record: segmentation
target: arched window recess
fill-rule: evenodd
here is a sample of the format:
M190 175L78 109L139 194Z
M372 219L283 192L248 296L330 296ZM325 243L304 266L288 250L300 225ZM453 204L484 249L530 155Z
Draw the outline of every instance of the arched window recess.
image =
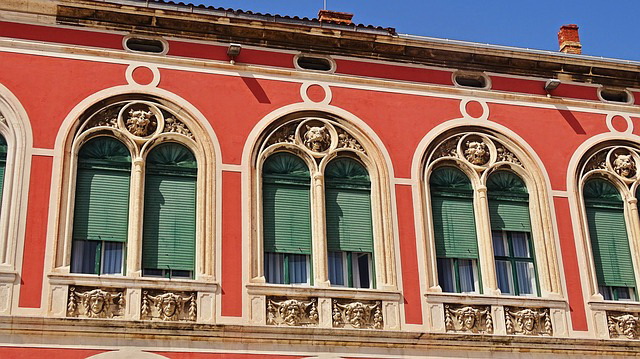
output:
M586 156L579 173L579 192L582 203L584 229L586 236L585 246L588 254L591 281L591 292L595 300L618 301L638 301L639 261L637 254L640 247L637 239L640 234L640 220L638 216L637 198L640 186L640 177L637 166L640 162L640 152L635 146L614 144L602 146Z
M545 297L559 297L561 292L556 257L555 241L552 236L552 224L548 219L547 191L544 179L536 163L528 153L507 137L490 130L478 128L458 128L447 132L438 137L426 154L424 183L427 262L429 263L428 282L429 292L460 292L495 295Z
M122 95L97 103L82 116L66 145L72 155L64 160L65 186L63 193L59 248L63 248L56 260L56 272L65 273L67 268L72 273L113 274L154 278L185 279L213 278L213 236L204 233L213 233L214 192L212 182L215 159L212 143L205 131L196 120L188 115L186 111L165 100L145 95ZM110 142L119 143L129 158L127 183L122 192L124 231L120 237L122 261L121 269L104 271L94 269L105 265L96 253L95 260L80 265L76 260L82 248L75 245L80 234L77 220L88 213L79 207L78 190L83 185L90 190L89 195L96 193L117 196L109 191L108 182L103 190L93 186L93 177L87 177L87 184L82 184L86 152L92 149L90 145L100 139L110 139ZM98 216L92 217L89 212L89 227Z
M256 230L252 246L253 256L251 274L253 284L298 284L319 287L386 289L395 288L395 269L390 225L387 220L390 216L387 172L384 160L370 140L356 128L343 120L330 115L311 112L301 112L286 116L267 129L254 155L256 170L254 182ZM305 231L309 231L310 251L305 250L295 255L291 254L275 255L273 235L276 217L285 211L284 199L296 197L299 227L290 229L306 236ZM309 266L304 275L291 273L286 279L274 266L274 260L281 261L286 257L290 264L294 258L299 268L303 268L305 262ZM275 170L275 165L285 159L300 168L296 175L292 171ZM275 204L275 184L280 180L281 203ZM284 181L292 182L298 181L295 188L286 189ZM303 218L310 218L309 228ZM289 238L280 231L280 238ZM304 262L300 255L309 257ZM296 244L296 248L308 247Z

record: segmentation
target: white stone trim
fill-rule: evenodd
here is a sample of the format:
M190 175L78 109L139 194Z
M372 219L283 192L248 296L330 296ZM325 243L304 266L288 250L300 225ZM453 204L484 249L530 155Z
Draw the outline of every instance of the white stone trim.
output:
M48 250L45 271L47 275L63 275L69 272L71 224L73 211L73 188L75 188L75 154L78 148L72 144L92 134L92 130L86 131L74 141L75 133L79 126L78 119L95 104L108 98L141 98L152 99L171 109L191 130L196 141L191 140L185 136L171 133L162 135L154 139L142 148L142 155L133 147L133 140L126 140L132 152L132 164L135 168L137 162L142 163L145 152L160 142L163 138L186 145L194 154L198 163L198 202L197 206L195 279L189 282L196 284L200 281L211 282L216 278L216 262L219 254L216 249L217 238L220 238L220 216L217 216L221 204L220 199L220 147L210 124L200 112L185 100L167 91L148 86L126 85L103 90L85 99L70 112L61 126L56 139L50 217L52 221L48 245L57 250ZM142 207L143 191L134 191L131 196L127 267L127 276L122 278L131 283L141 276L140 263ZM66 301L66 289L48 279L45 282L45 292L50 292L48 310L55 315L61 315L54 310L60 307L60 301ZM210 294L199 293L199 302L211 303L210 315L198 318L214 322L216 306L213 294L216 290L214 285ZM144 179L144 171L142 167L139 171L132 171L131 184L133 188ZM101 284L104 276L88 276L96 286ZM173 280L168 283L174 283L180 288L179 281Z
M7 145L6 171L4 176L2 201L0 209L0 262L0 314L5 315L16 313L18 305L20 283L16 280L22 267L24 248L28 195L30 180L31 158L30 152L33 146L33 138L30 120L26 111L16 96L4 85L0 84L0 115L3 119L0 123L0 134L5 138Z

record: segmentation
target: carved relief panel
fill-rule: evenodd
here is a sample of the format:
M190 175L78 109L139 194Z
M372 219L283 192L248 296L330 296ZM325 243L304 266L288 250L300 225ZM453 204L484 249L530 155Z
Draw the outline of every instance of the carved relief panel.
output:
M447 332L485 333L489 334L493 333L493 321L490 306L468 306L462 305L444 304L445 326Z
M143 290L142 294L141 309L141 319L146 320L181 321L196 321L197 317L197 292L172 292L148 290Z
M468 164L478 172L482 172L491 167L503 163L515 165L523 167L519 158L511 151L496 137L484 133L468 132L469 133L458 134L444 140L436 149L428 162L432 162L441 158L450 158L462 161Z
M598 173L606 177L613 177L618 179L629 186L640 179L638 175L637 167L640 162L640 155L636 149L624 146L610 146L602 149L591 155L582 169L582 175L583 177L592 172Z
M107 318L122 317L124 314L125 304L124 289L100 288L80 287L70 286L69 289L67 305L67 317L97 318Z
M268 325L285 326L317 326L319 318L317 303L317 298L301 298L267 297L266 304L266 322Z
M640 319L640 313L620 312L611 312L607 311L607 322L610 338L635 339L639 339L640 335L639 329Z
M316 158L321 158L339 149L348 149L365 154L364 148L347 130L343 128L336 122L328 119L308 117L287 122L281 125L272 132L265 142L262 151L268 147L275 144L291 144L303 151L307 152Z
M333 327L365 329L383 329L383 322L382 305L380 301L359 301L334 299L332 302L332 313Z
M504 306L505 316L505 323L507 334L533 335L542 336L542 335L549 336L553 335L552 323L549 308L530 308L512 307Z
M130 137L137 143L143 143L155 136L164 133L174 133L182 135L194 140L196 139L186 124L178 119L177 115L173 113L170 109L159 104L147 101L126 101L112 104L102 109L89 118L81 128L80 133L94 128L105 127L114 129L126 136Z

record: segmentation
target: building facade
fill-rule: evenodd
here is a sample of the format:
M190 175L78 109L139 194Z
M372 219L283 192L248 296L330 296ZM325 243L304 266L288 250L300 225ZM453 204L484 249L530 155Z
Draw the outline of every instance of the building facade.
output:
M563 26L559 34L560 52L494 46L398 34L394 29L352 24L350 14L321 11L319 21L157 1L119 0L4 0L0 6L0 157L2 185L0 212L0 358L282 358L601 357L631 357L640 354L640 220L638 209L640 138L635 127L640 116L640 63L582 55L576 25Z

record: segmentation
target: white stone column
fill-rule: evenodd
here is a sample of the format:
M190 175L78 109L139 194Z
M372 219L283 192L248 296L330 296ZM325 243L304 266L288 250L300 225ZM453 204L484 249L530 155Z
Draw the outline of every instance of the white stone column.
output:
M144 197L144 161L140 158L136 158L133 163L133 170L131 174L130 188L129 217L129 222L127 248L127 262L126 275L131 276L138 277L142 275L141 261L142 247L142 234Z
M481 184L477 189L475 213L479 253L479 257L482 279L482 283L484 294L493 295L499 294L497 283L495 268L495 264L489 216L487 192L487 187Z
M312 178L312 197L311 201L312 207L312 257L314 281L315 286L320 287L329 287L330 283L328 279L327 257L325 207L324 186L324 176L320 173L315 173Z

